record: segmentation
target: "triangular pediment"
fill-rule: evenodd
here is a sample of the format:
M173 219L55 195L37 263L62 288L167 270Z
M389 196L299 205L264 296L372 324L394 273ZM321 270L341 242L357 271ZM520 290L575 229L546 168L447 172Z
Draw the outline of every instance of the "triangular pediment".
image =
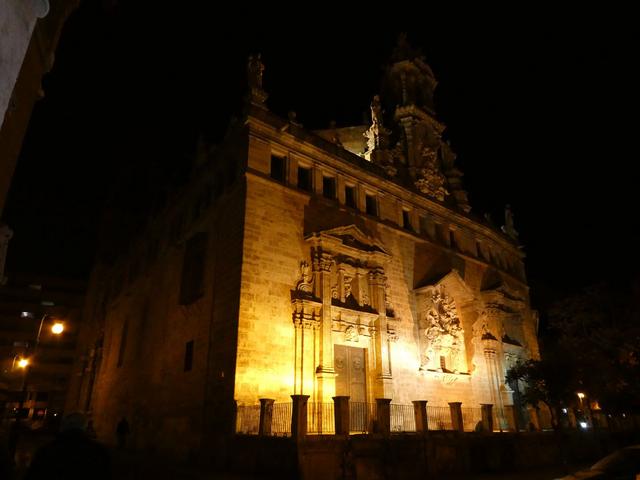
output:
M522 308L526 303L526 299L523 294L510 286L502 280L499 284L490 289L481 290L481 295L484 302L487 304L499 305L507 308L512 311L516 311Z
M384 256L389 256L389 254L381 242L373 237L364 233L356 226L352 224L350 225L337 227L312 233L306 236L306 240L312 243L325 244L329 247L359 251L368 254L380 254Z
M438 286L443 285L447 291L454 295L458 303L463 303L470 302L475 300L475 296L471 288L466 283L459 273L457 269L451 269L448 273L438 278L433 280L428 284L414 289L415 294L425 293Z

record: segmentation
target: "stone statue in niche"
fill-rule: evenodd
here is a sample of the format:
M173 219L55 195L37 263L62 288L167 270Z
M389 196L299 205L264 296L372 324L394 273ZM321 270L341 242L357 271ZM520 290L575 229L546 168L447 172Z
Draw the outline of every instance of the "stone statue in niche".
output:
M463 329L456 309L454 300L446 293L443 286L432 288L429 298L428 297L423 331L424 345L420 370L434 370L458 373L467 370L464 355L465 350Z
M313 292L313 275L311 269L311 267L307 261L303 261L300 265L301 274L301 278L298 282L296 288L299 291L310 294Z
M363 290L362 295L362 304L366 306L368 306L370 305L370 301L369 296L366 291Z
M352 294L352 287L351 283L352 281L352 277L346 276L344 276L343 281L343 292L345 300L346 301Z

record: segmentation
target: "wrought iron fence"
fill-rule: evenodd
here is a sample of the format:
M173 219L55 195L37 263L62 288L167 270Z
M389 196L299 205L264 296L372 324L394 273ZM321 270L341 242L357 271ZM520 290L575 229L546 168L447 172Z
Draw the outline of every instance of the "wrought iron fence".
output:
M292 404L293 403L274 403L273 407L271 429L271 434L277 436L291 436Z
M390 428L392 432L416 432L414 407L412 405L390 404Z
M482 422L482 408L463 407L461 408L463 421L463 425L464 431L476 431L478 428L478 424Z
M350 433L368 433L374 431L374 422L376 418L376 404L374 404L363 402L349 402L350 426Z
M319 435L331 435L335 433L334 403L315 403L311 402L307 404L307 433Z
M428 426L429 430L453 430L453 426L449 407L427 406Z
M255 435L257 435L259 430L260 409L260 405L242 405L237 407L236 424L236 433Z
M516 428L515 411L513 406L506 406L502 407L493 407L493 427L494 431L507 432L515 432Z

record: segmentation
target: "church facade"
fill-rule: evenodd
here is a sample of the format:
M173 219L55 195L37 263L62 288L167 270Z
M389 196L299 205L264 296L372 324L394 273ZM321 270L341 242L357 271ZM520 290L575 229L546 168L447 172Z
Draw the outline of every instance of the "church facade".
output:
M536 312L531 309L521 249L509 214L501 230L472 214L451 147L442 138L444 128L435 115L432 98L437 83L427 63L401 40L386 71L382 91L371 102L371 124L312 132L297 123L294 114L285 120L267 110L260 57L249 58L247 107L242 121L231 126L224 143L203 155L189 184L131 245L129 254L110 264L98 264L93 272L86 309L94 324L85 337L86 353L70 406L91 412L97 429L109 435L120 417L128 418L138 447L167 437L167 448L194 448L212 432L232 432L235 405L256 405L261 397L290 403L292 394L309 395L309 402L330 403L335 395L348 395L352 401L374 403L376 398L389 398L400 405L426 399L434 407L457 401L471 408L486 402L500 407L514 404L514 392L505 382L505 372L515 361L538 357Z

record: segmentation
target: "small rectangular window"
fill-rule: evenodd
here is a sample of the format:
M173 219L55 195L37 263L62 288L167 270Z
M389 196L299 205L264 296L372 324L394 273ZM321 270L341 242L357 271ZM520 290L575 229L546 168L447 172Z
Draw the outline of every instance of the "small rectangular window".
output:
M271 165L270 176L275 180L280 182L284 182L285 178L285 158L277 155L271 155Z
M192 303L203 295L204 291L204 276L205 260L207 244L207 234L204 232L199 232L187 241L185 249L180 289L180 304L185 305Z
M192 340L188 342L186 342L185 349L184 366L184 370L185 372L190 371L192 370L193 362L194 341Z
M323 197L330 199L336 199L336 181L334 177L323 177Z
M356 204L355 187L351 186L345 186L345 205L352 208L356 208Z
M421 235L426 236L428 235L428 221L426 217L427 216L421 215L419 218L419 226Z
M129 322L126 320L123 325L119 350L117 363L117 367L121 367L123 363L126 350L128 331Z
M298 188L308 191L311 191L312 187L311 178L311 169L300 166L298 166Z
M366 213L369 215L377 217L378 215L378 209L377 207L376 196L367 194L365 198L366 202Z
M410 219L410 212L406 210L402 210L402 226L403 228L408 230L412 230L412 227Z

